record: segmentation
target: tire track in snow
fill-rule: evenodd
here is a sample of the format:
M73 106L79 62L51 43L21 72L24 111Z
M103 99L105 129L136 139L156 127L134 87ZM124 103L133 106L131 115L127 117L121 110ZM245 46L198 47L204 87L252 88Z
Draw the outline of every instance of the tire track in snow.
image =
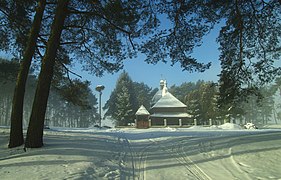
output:
M174 148L173 149L175 153L178 157L175 158L181 163L181 164L185 166L185 167L189 173L189 175L193 176L195 179L200 180L210 180L211 178L200 168L195 164L187 154L184 148L188 142L187 141L189 140L180 140L178 143L174 144Z
M195 164L187 154L184 148L186 144L187 143L184 143L180 142L178 148L177 147L177 152L183 162L183 163L188 170L197 178L195 179L202 180L210 180L211 178L199 167Z
M145 180L146 178L146 164L147 156L148 152L147 151L153 143L149 143L143 147L139 146L142 148L138 149L132 145L126 136L123 132L119 132L117 138L118 136L118 144L122 147L117 149L119 149L119 162L120 178L123 179L130 179Z
M119 157L118 163L120 174L120 178L123 179L134 179L135 173L134 158L130 144L128 140L124 134L122 133L124 132L118 132L117 136L118 140L119 147L118 150L118 159Z
M226 140L223 140L225 139L222 137L217 138L212 138L205 140L199 142L199 149L200 153L201 153L208 158L214 158L214 159L218 158L222 167L223 170L229 173L229 178L231 177L235 179L251 179L248 175L244 173L242 169L239 167L239 163L235 161L232 151L232 146L236 144L235 143L233 144L237 138L238 137L231 137ZM234 170L236 169L237 171Z
M233 166L234 167L235 167L240 174L244 175L244 177L243 178L251 180L249 179L251 179L248 175L247 173L246 173L242 170L241 169L239 166L239 165L235 160L232 153L232 148L230 147L228 151L229 155L229 157L230 161Z
M161 149L166 152L170 154L174 154L175 156L174 158L182 165L184 166L187 171L188 179L206 180L210 180L211 178L200 168L194 163L186 152L184 148L188 143L189 140L186 140L186 136L185 138L180 140L168 142L168 144L166 141L165 145L161 145L160 143L150 139L150 141L154 142L154 144L158 145L159 149ZM169 146L170 144L170 148Z
M146 178L146 163L148 154L147 150L149 149L152 144L151 143L147 145L141 149L139 153L136 153L136 157L138 157L138 160L136 166L138 170L138 175L137 179L140 180L145 180Z

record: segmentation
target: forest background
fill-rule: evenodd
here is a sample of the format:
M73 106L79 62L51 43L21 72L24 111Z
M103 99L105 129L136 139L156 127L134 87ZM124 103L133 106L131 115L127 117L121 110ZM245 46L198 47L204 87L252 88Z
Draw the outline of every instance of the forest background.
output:
M74 103L69 101L66 96L60 93L56 88L52 88L48 102L45 125L53 127L72 127L85 128L97 125L99 121L98 106L98 100L95 93L90 88L90 82L86 83L88 84L71 91L80 94L80 98L85 100L84 105ZM112 123L107 124L103 123L103 125L113 125L134 123L135 113L142 104L149 110L151 100L155 93L160 89L150 87L142 82L134 82L125 70L120 75L110 96L103 108L105 112L103 118L108 120ZM178 86L174 85L169 87L169 91L176 97L187 105L188 113L192 115L192 118L198 120L198 124L207 125L212 118L214 124L221 124L227 119L228 121L229 111L222 112L218 106L217 100L219 92L216 82L200 80L196 82L185 82ZM253 95L247 102L241 103L240 110L230 116L238 123L247 121L260 125L264 125L270 123L279 123L281 120L281 113L279 100L279 91L276 90L276 84L271 85L263 88L263 98L259 100ZM13 61L1 59L1 78L0 80L2 88L0 90L1 95L0 102L0 126L10 126L10 115L12 107L12 102L13 92L15 85L16 76L19 66L18 61ZM32 101L34 96L37 79L35 75L31 73L28 78L27 85L26 96L24 104L24 111L23 126L27 128L29 118L32 106Z

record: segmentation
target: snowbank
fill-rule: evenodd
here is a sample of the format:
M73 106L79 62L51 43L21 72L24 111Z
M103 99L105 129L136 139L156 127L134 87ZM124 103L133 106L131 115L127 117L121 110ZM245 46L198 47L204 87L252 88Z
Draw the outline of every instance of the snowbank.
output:
M243 130L243 128L239 125L232 123L225 123L225 124L217 126L218 125L206 126L193 126L188 129L193 130L201 130L199 131L206 130L206 131L213 130Z
M241 126L233 123L226 123L217 127L225 130L239 130L243 129Z

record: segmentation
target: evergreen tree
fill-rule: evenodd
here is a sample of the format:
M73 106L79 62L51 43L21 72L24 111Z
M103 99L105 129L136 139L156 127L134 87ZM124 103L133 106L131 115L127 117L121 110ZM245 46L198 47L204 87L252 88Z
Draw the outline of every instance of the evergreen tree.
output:
M105 71L114 72L122 68L122 61L136 53L133 51L134 47L132 39L144 35L142 31L155 27L149 21L149 14L146 12L151 9L138 1L110 1L102 3L98 1L94 3L90 2L82 2L74 0L68 1L58 0L50 35L46 46L46 50L43 58L40 72L28 130L27 133L26 147L41 147L43 144L43 126L49 92L53 75L56 56L60 45L67 45L69 52L76 56L78 56L88 63L87 69L96 75L101 76ZM149 27L143 28L144 26L150 24ZM128 39L129 45L125 39ZM61 43L61 36L63 41Z
M274 113L274 98L275 90L270 87L263 87L261 90L262 98L253 95L249 97L248 101L243 103L241 107L242 108L243 108L245 113L244 115L245 119L247 122L251 122L257 124L263 125L268 124Z
M34 148L43 146L43 131L44 125L45 115L50 88L51 82L53 75L55 60L60 41L61 34L63 29L65 18L66 20L68 8L67 7L69 2L68 0L62 1L64 0L59 0L58 3L55 14L55 17L52 25L51 34L47 44L47 48L42 62L41 70L39 76L31 115L26 138L25 147L32 147Z
M213 99L216 92L216 90L214 86L211 86L212 83L210 82L204 82L200 87L199 93L201 94L200 100L201 100L202 117L205 124L209 124L209 119L213 119L214 117L214 108Z
M182 100L187 106L187 112L194 117L191 118L198 120L197 121L198 124L209 124L209 119L213 119L212 120L216 119L218 115L216 105L217 107L216 98L217 90L213 82L205 82L201 80L200 80L195 83L190 82L181 84L182 85L178 86L173 85L170 89L169 91L178 98L184 100Z
M24 49L26 45L31 25L31 14L34 13L34 9L36 4L34 0L1 0L0 5L0 41L1 39L0 49L8 52L14 55L15 58L20 59L23 54Z
M137 106L132 109L137 109L142 105L148 109L150 108L150 103L154 95L158 90L159 89L153 90L147 85L143 83L133 82L134 91L136 96L137 102Z
M190 82L185 82L187 83L183 83L179 86L173 85L169 88L169 92L170 92L181 101L184 102L185 102L186 96L188 94L194 90L196 89L196 87L194 83Z
M104 109L108 109L104 116L110 116L114 119L122 123L119 124L125 125L129 122L133 122L134 120L134 111L135 113L138 107L138 105L134 87L133 86L133 82L129 76L127 72L123 71L120 75L117 81L116 86L110 97L110 98L106 103Z
M281 72L280 67L275 67L274 62L280 58L280 33L281 35L280 26L280 3L275 0L270 1L233 1L225 6L224 16L226 20L226 24L221 29L218 39L220 45L219 49L221 53L220 58L222 70L220 77L220 92L219 105L226 110L232 107L233 111L237 111L239 104L246 100L248 96L254 94L258 95L260 89L264 84L272 82Z
M167 59L171 59L171 64L179 63L183 70L192 72L195 71L201 72L210 67L211 63L201 63L195 58L191 56L194 48L202 44L202 38L211 30L221 17L220 12L223 12L224 5L225 1L198 1L190 0L186 1L170 0L156 0L151 3L152 8L167 19L166 24L168 24L168 28L158 28L155 32L141 48L141 51L147 55L146 62L154 64L160 61L167 63ZM155 23L161 23L156 21Z
M187 113L191 115L193 119L197 121L197 124L201 124L203 123L202 114L202 110L200 104L200 95L198 90L194 90L194 91L188 93L188 95L186 97Z
M143 83L133 82L129 76L127 72L124 71L119 77L117 81L116 86L112 93L111 92L110 98L106 103L103 109L106 110L105 116L110 116L114 119L118 121L118 124L123 125L134 122L136 112L141 105L143 105L147 108L151 107L150 106L150 102L155 93L159 90L158 89L154 89L154 90L145 84Z
M19 67L19 64L16 60L12 61L0 58L0 86L1 84L0 93L0 123L3 125L8 126L10 122L9 120L11 111L12 93L15 86L15 83L16 75L18 71Z
M34 54L36 46L36 42L39 35L41 22L42 20L45 7L46 3L46 0L43 0L39 1L37 9L34 18L32 26L30 30L30 33L26 47L26 50L24 51L23 58L20 68L16 85L13 100L13 106L11 116L11 126L9 146L10 148L22 145L24 141L22 130L22 122L24 97L26 81L28 76L29 70L31 63L32 58Z
M112 117L116 119L118 123L118 125L128 125L129 122L133 122L133 118L132 120L134 114L133 113L132 106L130 102L130 94L128 88L125 86L124 85L121 89L121 92L118 93L116 99L116 107L117 111L114 113Z

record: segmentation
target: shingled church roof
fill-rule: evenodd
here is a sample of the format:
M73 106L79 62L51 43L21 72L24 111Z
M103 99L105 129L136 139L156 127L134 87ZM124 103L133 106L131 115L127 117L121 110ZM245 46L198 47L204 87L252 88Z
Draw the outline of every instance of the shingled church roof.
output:
M151 108L150 110L152 114L151 113L150 117L155 118L187 118L191 117L186 111L187 106L179 100L169 92L168 91L167 85L165 80L161 80L160 83L160 89L154 96L151 102Z
M187 106L175 97L170 93L168 91L167 84L165 80L161 80L160 83L160 89L154 96L151 102L151 109L156 108L176 107L184 108L187 107Z
M152 109L155 108L156 108L163 107L161 108L168 107L187 107L187 106L171 94L172 93L167 92L153 105Z

